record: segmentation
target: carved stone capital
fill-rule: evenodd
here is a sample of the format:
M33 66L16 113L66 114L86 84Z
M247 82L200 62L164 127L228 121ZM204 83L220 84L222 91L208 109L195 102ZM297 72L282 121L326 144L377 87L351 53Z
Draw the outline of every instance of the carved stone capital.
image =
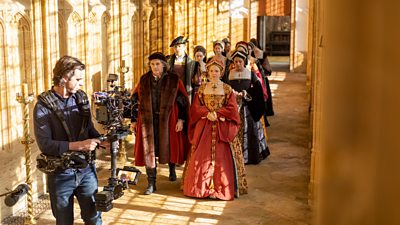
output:
M136 14L138 12L138 8L136 4L134 3L130 3L129 6L129 15L131 15L131 16Z
M91 8L88 19L90 23L96 23L96 21L100 21L101 19L101 17L106 10L106 6L104 5L99 4L92 7Z
M77 12L73 12L71 16L72 23L74 24L78 24L82 22L82 18L81 17Z
M142 9L143 15L143 21L148 21L150 18L150 16L155 6L148 1L144 2Z

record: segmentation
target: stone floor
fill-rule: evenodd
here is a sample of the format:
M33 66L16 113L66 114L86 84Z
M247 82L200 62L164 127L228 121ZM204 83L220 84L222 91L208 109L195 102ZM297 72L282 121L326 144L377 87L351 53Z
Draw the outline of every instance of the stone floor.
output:
M138 185L126 190L124 196L114 201L114 208L110 211L103 214L104 224L115 225L134 224L241 224L302 225L311 224L311 212L308 205L308 190L310 158L310 151L308 147L310 131L309 127L308 108L305 74L288 73L287 58L271 58L272 65L275 72L269 77L273 94L275 116L269 118L271 125L268 129L268 136L271 155L258 165L250 165L246 166L249 194L241 196L233 201L223 201L207 199L197 199L185 197L179 189L180 179L175 182L168 181L168 167L162 165L158 167L157 188L157 193L146 196L141 194L145 189L147 184L145 175L141 176ZM37 218L37 225L55 224L50 210L47 210ZM100 186L105 185L109 173L107 169L102 169L99 174ZM79 214L79 210L76 205L75 214L76 219L75 224L83 224ZM182 171L182 167L178 167L177 171L180 178Z

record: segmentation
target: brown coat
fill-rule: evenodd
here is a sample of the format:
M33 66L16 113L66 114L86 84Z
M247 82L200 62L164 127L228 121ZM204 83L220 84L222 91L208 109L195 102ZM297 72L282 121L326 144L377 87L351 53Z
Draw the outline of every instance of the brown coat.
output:
M161 79L160 102L159 135L159 163L166 163L170 162L182 164L186 158L188 147L187 135L182 132L175 132L175 125L178 119L178 109L176 99L178 91L185 95L187 99L187 95L182 82L175 73L168 73ZM139 85L134 92L137 92L139 97L139 111L135 149L135 165L140 166L146 165L144 166L151 168L155 167L154 137L153 124L152 99L151 92L151 82L152 74L149 72L141 77ZM187 116L188 114L188 107L187 109Z

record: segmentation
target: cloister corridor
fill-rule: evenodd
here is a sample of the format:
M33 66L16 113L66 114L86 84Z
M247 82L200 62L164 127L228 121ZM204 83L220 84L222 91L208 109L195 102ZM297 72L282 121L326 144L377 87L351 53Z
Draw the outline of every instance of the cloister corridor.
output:
M248 195L243 195L233 201L221 201L209 199L196 199L185 197L179 189L182 167L177 168L178 179L175 183L168 180L168 165L162 165L158 167L157 182L157 193L150 195L142 195L147 185L146 175L142 173L138 185L126 190L124 196L114 201L114 208L110 211L102 214L104 223L108 225L139 224L230 224L242 224L301 225L311 224L311 211L308 204L309 193L308 189L310 169L309 130L309 119L306 84L306 75L302 73L289 73L285 57L281 58L271 59L274 71L270 78L274 104L275 116L269 118L271 125L268 129L269 147L272 154L258 165L250 165L246 166L249 191ZM100 161L99 186L105 186L109 173L107 159ZM37 221L40 225L54 224L54 220L49 209L38 216ZM83 224L79 214L79 208L76 203L75 210L76 224ZM132 153L132 149L128 149L128 156ZM140 167L141 171L146 171Z

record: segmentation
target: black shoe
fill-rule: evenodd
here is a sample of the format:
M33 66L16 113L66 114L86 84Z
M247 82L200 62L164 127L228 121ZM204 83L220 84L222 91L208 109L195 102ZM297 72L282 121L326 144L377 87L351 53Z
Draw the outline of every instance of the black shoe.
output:
M172 181L176 181L177 177L176 175L175 164L173 163L169 163L169 180Z
M148 181L148 185L147 189L144 193L144 195L150 195L150 194L155 192L156 190L156 168L146 168L146 172Z
M147 189L144 193L144 195L150 195L152 193L156 192L156 188L155 184L151 184L150 182Z
M172 181L176 181L177 178L175 174L170 174L169 176L169 180Z

